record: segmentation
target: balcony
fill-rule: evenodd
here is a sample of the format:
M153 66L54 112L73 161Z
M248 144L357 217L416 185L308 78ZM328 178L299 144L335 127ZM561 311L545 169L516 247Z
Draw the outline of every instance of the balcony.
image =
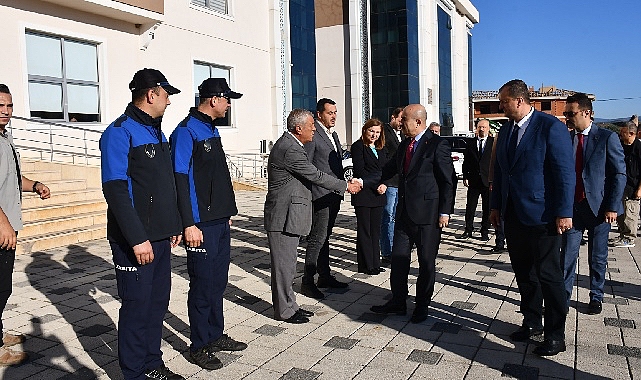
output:
M156 23L164 20L164 0L44 0L44 1L65 7L118 20L129 22L133 24L143 24Z

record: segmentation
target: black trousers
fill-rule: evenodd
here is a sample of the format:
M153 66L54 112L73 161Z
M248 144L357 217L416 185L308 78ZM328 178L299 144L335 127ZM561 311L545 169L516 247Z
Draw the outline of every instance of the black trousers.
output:
M557 232L555 223L543 225L529 226L522 224L516 216L512 203L508 201L504 228L509 255L521 297L520 309L523 315L523 325L535 328L541 327L543 301L545 303L544 327L545 339L564 340L566 300L563 272L560 259L561 237Z
M408 277L411 259L411 250L416 244L419 264L419 274L416 286L416 307L425 307L429 306L434 290L435 278L435 261L441 238L441 230L436 223L428 225L416 225L407 216L404 211L401 216L396 220L393 247L391 259L391 271L390 278L393 303L405 304L408 293Z
M313 202L313 210L311 231L308 236L308 240L305 259L305 265L308 269L314 266L319 277L330 277L329 254L329 240L340 208L341 198L335 194L328 194L328 195ZM306 276L311 273L306 272Z
M489 188L484 186L478 187L473 187L471 186L467 188L467 199L465 217L465 224L466 222L465 231L466 231L471 233L474 229L473 222L474 224L474 217L478 203L479 196L481 197L482 205L482 213L481 228L480 230L481 234L488 234L490 225L489 220L490 209L489 204Z
M0 248L0 336L3 330L2 318L2 314L12 292L12 276L15 260L15 249L11 250ZM2 340L0 338L0 347L3 346Z
M356 206L355 211L357 222L357 241L356 245L357 255L358 272L362 273L380 268L380 239L381 223L383 207L372 207Z

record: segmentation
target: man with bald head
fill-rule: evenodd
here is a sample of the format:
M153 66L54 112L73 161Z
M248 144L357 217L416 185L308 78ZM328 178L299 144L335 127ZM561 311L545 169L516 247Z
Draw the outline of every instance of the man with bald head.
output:
M453 203L452 180L454 171L449 142L427 129L425 108L419 104L411 104L404 109L402 115L403 134L407 137L398 147L395 160L390 160L383 170L382 182L398 173L399 177L399 194L391 262L391 273L390 277L392 297L388 302L371 308L374 313L404 315L407 311L406 301L408 294L408 277L410 266L412 247L416 245L419 264L419 273L416 289L416 305L411 319L411 323L419 323L426 320L435 282L435 259L440 244L442 228L448 225L450 211Z

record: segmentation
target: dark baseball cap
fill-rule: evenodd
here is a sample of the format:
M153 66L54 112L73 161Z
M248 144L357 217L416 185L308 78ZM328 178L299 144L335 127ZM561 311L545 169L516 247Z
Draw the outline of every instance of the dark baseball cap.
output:
M198 87L199 93L200 98L223 97L233 99L237 99L241 98L243 94L232 91L229 87L227 83L225 78L208 78L202 82L202 84Z
M129 85L129 89L132 91L153 88L159 86L163 87L169 95L177 94L181 92L180 90L170 85L166 78L159 70L147 68L137 71Z

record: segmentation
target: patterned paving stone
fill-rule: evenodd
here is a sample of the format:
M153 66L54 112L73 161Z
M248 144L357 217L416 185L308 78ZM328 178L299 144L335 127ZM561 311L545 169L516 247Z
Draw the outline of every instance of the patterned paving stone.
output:
M269 270L271 268L270 264L266 263L259 263L253 266L255 267L253 268L265 270Z
M431 331L435 331L453 334L458 334L462 326L459 324L444 322L437 322L432 326Z
M238 281L243 279L246 277L235 275L229 275L228 277L228 281Z
M611 318L604 318L604 325L609 326L623 328L627 328L636 329L635 323L634 320L625 319Z
M607 261L612 262L614 262L618 260L614 257L609 257L608 256Z
M108 332L113 331L112 329L106 326L96 324L88 327L84 329L78 331L78 333L85 336L96 337Z
M323 346L348 350L354 347L359 341L358 339L353 339L336 336L334 336L328 341Z
M114 280L116 279L116 275L114 274L107 274L100 277L99 278L99 279L104 280Z
M619 268L608 268L607 267L606 272L611 273L620 273L620 272Z
M59 315L51 314L46 314L40 317L39 318L40 323L45 323L60 319L61 318L63 318Z
M381 314L371 313L367 312L369 313L364 313L360 316L358 318L359 321L369 322L380 323L386 318L387 318L387 315Z
M67 274L71 274L83 273L87 272L83 269L79 268L72 268L64 272Z
M281 333L286 330L286 328L266 324L253 331L255 333L263 335L271 336L275 336Z
M240 305L252 305L260 301L261 299L255 296L251 295L244 295L233 300L232 302L233 302Z
M408 284L416 284L417 282L417 278L413 277L412 277L408 279Z
M6 311L11 310L19 306L15 304L7 304L4 309Z
M353 275L352 274L351 278L358 279L365 279L370 277L370 275L362 273L357 273Z
M28 281L24 281L20 282L13 284L14 287L21 288L32 285L32 282ZM33 283L34 287L37 283Z
M429 365L436 365L444 355L441 353L432 352L416 349L414 349L407 358L406 360Z
M55 289L49 291L49 293L57 295L63 295L67 294L72 293L75 289L67 287L63 287Z
M318 378L322 373L320 372L308 370L297 368L293 368L289 370L289 371L279 378L279 380L314 380Z
M477 305L477 303L466 302L462 301L454 301L453 303L452 301L451 307L458 308L458 309L473 310Z
M104 295L95 299L98 304L99 302L99 304L111 302L111 301L115 299L111 296L109 295Z
M606 304L625 305L629 305L629 302L627 298L621 298L623 297L616 298L608 297L604 297L602 300L602 302Z
M502 373L502 377L510 377L518 379L527 380L534 380L538 379L539 373L539 369L535 367L531 367L517 364L506 363L503 368Z
M303 304L298 306L303 309L308 311L315 312L323 308L323 306L321 305L315 305Z
M226 366L240 358L242 355L230 353L228 352L217 352L215 356L219 359L220 359L223 364L223 366Z
M493 277L495 277L497 274L497 272L491 271L477 271L477 273L476 274L480 276Z
M608 353L612 355L619 355L629 357L641 358L641 348L637 347L621 346L617 345L609 344L607 346Z
M480 284L481 283L467 283L465 287L466 290L477 291L486 291L488 288L488 286Z

